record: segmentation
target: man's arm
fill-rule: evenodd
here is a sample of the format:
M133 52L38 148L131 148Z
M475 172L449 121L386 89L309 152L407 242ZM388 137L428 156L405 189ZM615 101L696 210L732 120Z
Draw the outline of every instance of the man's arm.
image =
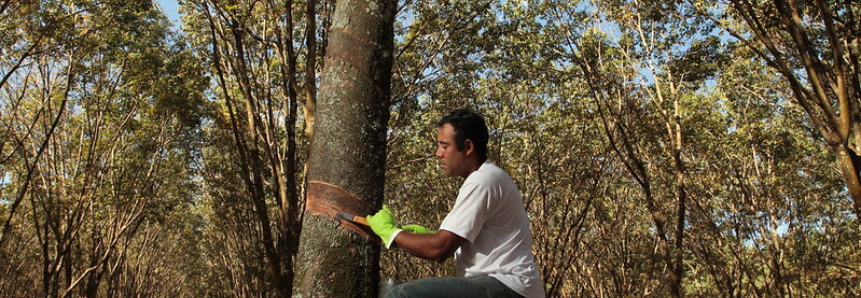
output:
M421 235L404 232L399 233L394 240L397 245L403 250L418 257L435 261L442 262L451 257L458 248L467 240L446 230L441 230L434 234L425 234Z
M426 228L418 226L407 226L402 228L395 225L394 217L388 207L384 205L382 209L375 214L366 216L366 219L373 230L383 241L387 248L394 244L398 245L401 249L413 255L426 259L442 262L453 255L454 253L466 240L459 236L446 230L441 230L432 234ZM419 231L429 232L423 235L423 232L413 233Z

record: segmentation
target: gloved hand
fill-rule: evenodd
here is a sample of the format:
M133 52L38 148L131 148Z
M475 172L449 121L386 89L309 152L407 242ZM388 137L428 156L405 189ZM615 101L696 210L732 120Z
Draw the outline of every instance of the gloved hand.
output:
M367 221L374 232L376 234L383 240L386 248L390 248L394 242L395 237L404 230L399 228L395 224L394 216L385 204L382 209L375 214L366 216Z
M414 234L434 234L438 232L436 231L427 229L427 228L420 225L407 225L402 227L401 228L405 231L407 231Z

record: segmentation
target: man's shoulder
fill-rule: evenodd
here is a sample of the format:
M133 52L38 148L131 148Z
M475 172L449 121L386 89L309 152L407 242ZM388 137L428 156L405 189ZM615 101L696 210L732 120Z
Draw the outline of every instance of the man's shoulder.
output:
M491 162L487 161L481 167L481 168L468 177L467 181L464 181L464 185L468 184L472 187L480 187L489 190L501 190L504 192L516 192L517 187L512 178L502 169Z
M477 172L476 178L486 180L498 181L501 180L512 180L508 173L498 166L488 160L482 165Z

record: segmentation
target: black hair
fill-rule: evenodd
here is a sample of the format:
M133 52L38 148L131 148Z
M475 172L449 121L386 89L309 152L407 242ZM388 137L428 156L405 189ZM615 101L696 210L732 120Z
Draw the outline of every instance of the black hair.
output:
M464 150L464 146L465 140L469 139L474 145L477 152L481 158L487 158L487 146L489 138L489 133L484 118L477 113L464 109L458 109L451 112L438 121L437 126L439 128L446 124L450 124L454 128L456 148L460 151Z

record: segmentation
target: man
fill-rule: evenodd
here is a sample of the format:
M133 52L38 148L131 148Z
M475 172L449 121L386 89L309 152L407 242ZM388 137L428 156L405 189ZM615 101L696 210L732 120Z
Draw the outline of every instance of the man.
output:
M438 131L436 156L441 160L442 167L447 175L465 178L453 207L443 221L437 233L420 226L398 227L390 211L385 207L376 214L366 217L374 232L383 239L387 248L395 244L404 251L422 258L441 262L454 255L456 262L456 277L427 278L399 285L387 293L386 298L409 297L518 297L537 298L545 296L543 285L532 254L532 242L528 218L519 192L511 177L487 159L488 130L482 116L466 110L455 110L437 122Z

